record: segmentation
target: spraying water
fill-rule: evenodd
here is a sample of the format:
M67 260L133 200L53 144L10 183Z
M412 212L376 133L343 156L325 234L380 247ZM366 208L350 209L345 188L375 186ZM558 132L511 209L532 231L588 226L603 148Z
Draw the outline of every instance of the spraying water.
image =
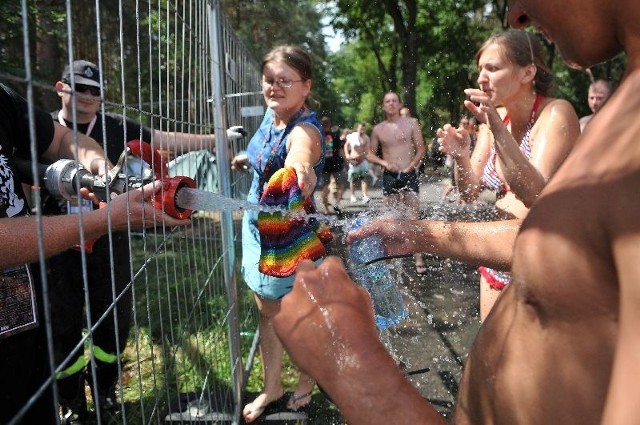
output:
M333 216L317 213L310 214L303 211L292 211L282 207L277 207L265 206L252 203L223 196L217 193L184 187L177 191L175 202L178 207L185 209L204 211L244 211L242 210L270 213L279 213L302 217L306 219L313 218L331 225L341 225L343 221Z

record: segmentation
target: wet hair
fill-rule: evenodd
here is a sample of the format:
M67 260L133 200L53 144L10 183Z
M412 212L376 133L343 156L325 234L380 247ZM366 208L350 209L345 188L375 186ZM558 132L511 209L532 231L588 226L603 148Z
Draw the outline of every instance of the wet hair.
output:
M261 65L261 73L268 62L281 62L296 70L303 80L310 80L312 77L312 63L311 58L307 52L298 46L286 45L282 45L274 48L264 56Z
M477 63L484 50L489 46L495 44L503 47L506 58L513 64L521 67L525 67L532 64L536 65L536 74L534 78L534 88L535 92L549 97L555 87L555 77L552 73L545 59L543 49L539 39L537 35L524 31L511 29L493 35L484 42L476 54L475 58Z

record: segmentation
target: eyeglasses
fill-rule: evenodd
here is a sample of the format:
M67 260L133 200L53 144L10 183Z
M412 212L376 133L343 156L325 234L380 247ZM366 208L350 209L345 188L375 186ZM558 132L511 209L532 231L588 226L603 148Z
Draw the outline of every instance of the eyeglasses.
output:
M271 87L276 86L283 88L291 88L293 84L293 83L305 81L303 79L295 80L279 79L281 80L274 80L270 81L266 80L262 80L261 84L263 88L267 88Z
M79 84L75 84L75 92L80 93L84 93L88 92L93 96L99 97L101 95L101 91L100 87L90 86L92 85ZM64 82L70 86L71 86L70 82Z

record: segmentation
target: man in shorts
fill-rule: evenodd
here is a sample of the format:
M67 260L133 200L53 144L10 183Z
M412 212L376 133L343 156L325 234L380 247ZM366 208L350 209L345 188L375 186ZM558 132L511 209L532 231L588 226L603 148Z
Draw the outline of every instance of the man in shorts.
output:
M386 117L384 121L374 126L371 136L368 158L369 162L380 165L383 169L383 194L386 205L390 207L405 206L409 217L418 218L420 204L419 197L419 168L426 152L426 147L423 139L421 127L417 119L412 117L399 115L402 105L398 95L394 92L387 92L383 98L382 109ZM426 272L426 266L420 253L414 255L416 272L421 275ZM382 157L377 157L378 147L381 147Z

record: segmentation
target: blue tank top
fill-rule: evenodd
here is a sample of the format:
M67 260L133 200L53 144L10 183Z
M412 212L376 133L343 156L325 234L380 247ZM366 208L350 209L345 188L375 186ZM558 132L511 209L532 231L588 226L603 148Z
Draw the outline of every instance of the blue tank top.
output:
M313 125L319 133L322 141L324 140L322 127L315 112L302 109L288 124L284 129L275 128L273 110L268 108L263 120L247 147L247 156L250 164L254 171L252 183L248 196L248 202L258 203L265 185L276 171L283 167L287 154L287 144L288 136L293 128L298 125ZM325 146L323 142L321 159L313 167L317 176L321 173L324 162Z

